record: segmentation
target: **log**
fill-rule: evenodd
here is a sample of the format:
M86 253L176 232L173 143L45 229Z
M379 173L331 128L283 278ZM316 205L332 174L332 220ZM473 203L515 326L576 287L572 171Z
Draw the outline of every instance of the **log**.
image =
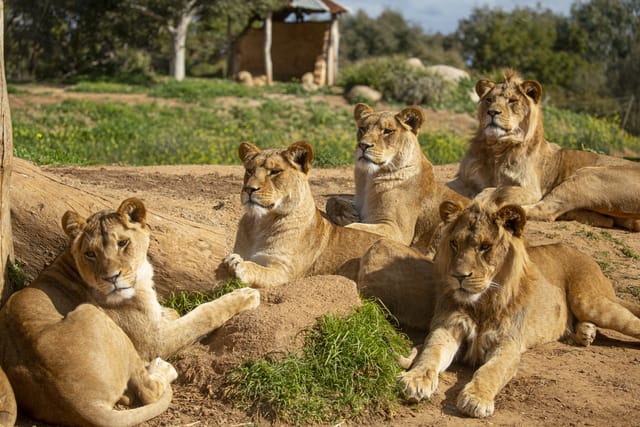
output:
M85 217L102 209L116 209L122 201L85 191L62 182L56 176L47 173L28 161L15 158L11 189L11 212L14 235L14 246L16 257L23 262L28 281L32 280L66 247L68 240L61 227L61 219L66 210L74 210ZM147 221L151 229L149 258L155 272L154 278L159 295L166 297L171 291L210 291L224 276L216 278L215 271L221 259L226 255L225 240L226 231L222 228L194 222L155 211L148 206Z

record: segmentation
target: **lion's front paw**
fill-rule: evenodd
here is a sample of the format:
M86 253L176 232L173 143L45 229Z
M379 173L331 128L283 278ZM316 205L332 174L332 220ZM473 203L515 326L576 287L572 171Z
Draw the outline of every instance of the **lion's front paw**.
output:
M244 264L244 259L240 255L235 253L231 253L223 259L223 264L225 264L230 272L238 279L244 283L248 283L248 279L246 275Z
M245 299L246 304L242 307L241 311L253 309L259 306L260 302L260 294L259 290L252 288L245 287L234 290L231 294Z
M150 377L164 380L168 384L178 378L178 374L174 367L168 362L158 357L151 362L147 368L147 370L149 373Z
M465 386L458 396L457 403L457 408L465 414L473 417L482 418L492 415L494 411L494 401L492 396L483 396L483 393L470 383Z
M579 322L576 326L576 330L574 338L577 344L585 346L591 345L595 339L597 331L596 325L592 323L588 322Z
M416 369L401 373L398 377L398 380L403 393L407 400L417 402L423 399L429 399L437 389L438 385L438 375L433 371L427 371L426 373L418 372Z

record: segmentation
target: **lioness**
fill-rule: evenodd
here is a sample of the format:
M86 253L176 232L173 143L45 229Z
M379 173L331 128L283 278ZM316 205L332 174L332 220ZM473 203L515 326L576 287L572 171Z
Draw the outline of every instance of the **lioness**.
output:
M454 189L471 197L488 187L497 187L496 200L511 204L522 205L530 219L553 221L562 215L569 213L566 218L601 226L617 225L640 232L640 190L640 165L630 161L590 152L565 149L544 139L543 116L541 105L542 88L539 82L531 80L523 81L514 70L506 70L503 83L486 80L479 80L474 88L480 99L477 112L478 129L465 156L461 162L457 178L449 184Z
M146 222L146 208L140 200L131 198L124 201L117 210L100 211L85 219L70 210L62 217L62 226L70 240L70 245L31 285L12 295L0 312L0 362L12 385L19 406L35 418L54 424L108 426L128 426L138 424L163 412L169 405L172 395L170 383L178 376L173 367L163 359L214 330L236 313L259 305L259 291L248 288L237 290L214 301L201 305L181 318L172 310L162 308L157 300L152 278L153 270L147 259L150 232ZM119 402L123 404L140 403L141 407L117 411L113 406Z
M523 234L526 217L520 206L508 205L497 210L479 200L465 210L455 203L445 202L440 209L443 220L446 224L434 262L440 278L430 335L426 338L423 350L411 369L399 376L400 384L409 400L429 398L438 388L438 374L446 369L457 355L466 363L480 366L458 396L457 406L463 413L476 417L485 417L494 413L494 397L516 373L522 353L533 346L558 339L575 327L575 342L588 346L595 338L596 326L615 330L640 339L640 306L617 299L611 284L590 257L570 247L560 244L527 247Z
M252 144L244 142L239 147L239 156L246 170L241 195L244 213L239 223L233 253L224 258L223 263L238 279L255 287L266 287L280 285L304 276L324 274L339 274L355 280L357 274L359 259L369 246L381 236L359 230L336 226L323 217L315 204L308 181L308 176L314 156L313 148L307 142L297 142L288 147L262 150Z
M417 136L425 119L423 111L418 107L408 107L397 113L386 111L375 112L367 104L356 104L353 115L357 125L357 141L355 149L355 194L353 202L340 198L330 198L326 207L328 217L338 224L376 233L414 247L429 255L434 255L428 248L440 221L437 209L443 200L455 200L465 204L469 200L435 180L432 165L422 151Z

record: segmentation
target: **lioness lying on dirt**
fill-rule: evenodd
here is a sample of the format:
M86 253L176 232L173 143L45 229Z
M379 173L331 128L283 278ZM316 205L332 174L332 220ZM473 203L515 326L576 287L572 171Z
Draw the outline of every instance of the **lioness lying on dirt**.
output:
M588 256L568 246L557 244L528 247L522 233L526 219L524 211L516 205L508 205L498 209L492 204L477 201L465 210L455 203L445 202L440 209L443 220L446 224L435 260L435 266L440 277L431 329L421 353L411 369L398 377L407 399L416 401L430 397L438 388L438 375L458 357L468 364L480 366L458 396L457 406L463 413L476 417L485 417L494 413L494 397L515 374L523 352L536 345L559 339L569 331L575 330L575 342L588 346L595 338L596 326L611 329L640 339L640 306L618 299L610 282L602 273L597 263Z
M147 259L150 232L146 222L146 209L140 200L132 198L123 201L117 211L107 210L98 212L86 219L71 210L62 217L62 226L70 240L70 246L28 287L12 295L0 313L0 362L11 383L19 406L35 418L54 424L103 426L107 427L136 425L163 412L173 398L170 383L178 376L173 367L163 360L217 328L238 312L256 307L259 303L259 291L249 288L239 289L214 301L201 305L181 318L175 311L161 307L157 300L152 278L153 270ZM115 403L143 405L134 409L115 410Z
M474 89L480 98L478 106L478 129L465 156L461 162L457 178L448 185L471 198L488 187L499 187L494 196L498 202L522 205L529 219L552 221L561 216L594 225L610 227L616 225L635 231L640 230L640 164L622 159L590 152L565 149L544 139L542 100L542 86L536 81L531 80L523 81L514 70L506 70L503 83L479 79Z
M355 280L358 271L359 259L363 254L380 236L359 230L336 226L323 217L315 204L308 181L308 176L314 156L313 148L307 142L297 142L288 147L261 150L251 143L242 143L239 147L239 155L246 170L241 195L244 212L239 224L233 253L224 258L223 263L238 279L255 287L266 287L280 285L305 276L324 274L339 274Z
M421 149L417 136L424 121L424 112L418 107L408 107L397 113L386 111L374 112L367 104L357 104L354 109L354 118L358 127L355 151L355 195L353 201L333 197L327 201L327 214L331 220L338 224L373 232L415 247L429 256L433 256L432 240L441 222L438 213L439 204L445 200L456 200L464 204L468 203L468 199L436 181L433 172L433 167Z

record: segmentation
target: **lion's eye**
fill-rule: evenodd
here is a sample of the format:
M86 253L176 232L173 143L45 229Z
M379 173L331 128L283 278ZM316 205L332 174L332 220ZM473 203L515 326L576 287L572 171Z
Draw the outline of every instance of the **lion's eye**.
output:
M358 130L358 134L361 135L365 133L366 132L366 128L364 127L359 127Z
M95 252L91 251L88 251L84 253L85 257L91 260L93 260L97 257L96 256Z
M124 240L119 240L117 244L119 249L122 249L126 247L129 243L129 239L122 239Z
M254 169L246 169L245 175L246 174L248 176L250 176L254 174Z
M489 243L482 243L479 248L480 252L485 252L489 251L492 247L493 246Z
M389 135L394 133L394 130L392 129L386 128L383 130L383 134L385 135Z
M282 171L283 170L276 169L273 169L269 170L269 176L275 176L281 173Z
M456 241L452 240L450 242L450 246L453 252L456 253L458 250L458 245Z

